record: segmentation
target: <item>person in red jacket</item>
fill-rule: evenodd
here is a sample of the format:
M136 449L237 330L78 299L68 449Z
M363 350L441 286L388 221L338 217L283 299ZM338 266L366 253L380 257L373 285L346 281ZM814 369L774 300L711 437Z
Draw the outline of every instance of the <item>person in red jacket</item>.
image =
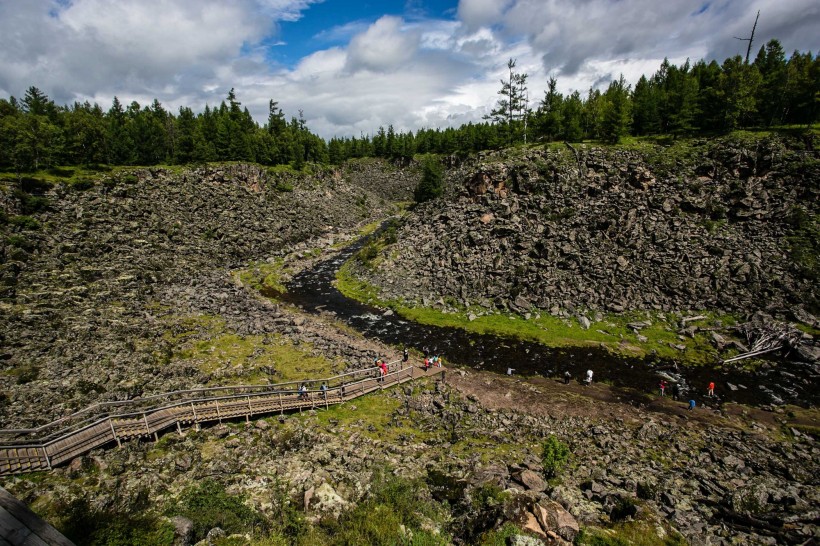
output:
M664 379L661 379L659 386L660 390L660 396L663 397L665 396L666 383Z
M709 397L713 397L714 395L715 384L714 382L710 382L708 386L707 393L707 394Z

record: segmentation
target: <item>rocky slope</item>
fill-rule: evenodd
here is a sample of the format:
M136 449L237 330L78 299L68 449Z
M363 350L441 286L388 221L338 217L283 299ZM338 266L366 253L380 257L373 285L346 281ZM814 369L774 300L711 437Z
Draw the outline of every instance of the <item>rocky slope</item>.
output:
M820 200L820 163L810 144L774 137L747 141L728 139L638 149L554 148L483 154L447 171L448 196L419 207L398 231L398 243L390 247L378 269L358 271L383 290L384 299L400 298L426 304L443 299L490 309L511 309L523 313L537 308L555 314L568 311L701 310L743 314L761 310L783 315L800 303L817 310L817 217ZM793 242L801 235L798 218L806 219L815 239L801 257Z
M641 525L644 543L661 543L681 533L688 544L800 544L817 539L819 449L814 439L795 430L778 440L778 422L761 415L736 416L705 407L689 414L670 401L659 401L644 410L601 398L612 396L608 386L565 386L538 378L525 381L477 372L449 373L446 384L425 382L390 390L330 410L261 419L249 424L237 423L168 434L158 442L130 442L122 449L97 451L45 477L8 479L3 486L47 514L59 527L72 518L65 508L82 499L86 510L99 514L140 511L164 514L195 484L214 479L271 521L282 520L281 497L320 528L366 499L376 476L384 470L417 482L416 501L432 504L447 501L449 518L427 521L423 528L462 544L476 544L481 535L510 521L523 530L511 544L570 544L580 529L629 522ZM570 465L553 480L548 480L540 459L542 441L553 434L571 449ZM221 533L208 527L192 533L193 519L176 517L178 545ZM305 525L289 542L311 543ZM234 543L249 543L239 536Z
M269 172L252 165L229 165L173 173L162 169L138 170L106 176L93 187L81 192L58 185L47 194L49 208L33 215L40 229L20 230L4 239L0 279L3 291L0 310L0 428L45 422L95 401L120 399L200 385L219 377L226 371L208 369L179 355L181 340L204 340L220 335L261 336L292 333L292 321L239 288L229 271L259 261L330 246L344 239L355 226L387 216L399 189L382 192L377 184L365 187L338 170L324 170L308 176L284 172ZM316 352L334 360L356 361L360 350L325 340L301 339L314 342ZM15 218L17 202L4 192L5 218ZM377 163L358 170L359 181L370 171L385 171Z

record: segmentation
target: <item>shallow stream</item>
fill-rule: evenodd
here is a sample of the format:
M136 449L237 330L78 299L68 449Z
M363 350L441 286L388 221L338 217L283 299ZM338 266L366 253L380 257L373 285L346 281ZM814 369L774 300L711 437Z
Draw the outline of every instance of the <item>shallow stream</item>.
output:
M528 375L537 374L558 379L568 370L575 382L592 369L595 381L604 381L623 389L623 395L637 402L647 393L657 394L661 378L679 383L684 400L695 399L699 405L706 400L711 405L721 402L735 402L752 405L785 404L816 405L820 399L817 388L820 371L813 365L781 358L769 360L755 373L739 370L718 370L706 367L679 367L669 361L619 357L599 348L550 348L537 343L473 333L460 329L424 325L406 320L396 314L346 298L331 284L339 267L363 245L363 240L294 277L281 299L313 313L329 312L368 337L399 347L407 347L442 355L445 362L501 373ZM716 399L705 399L706 388L710 381L716 382Z

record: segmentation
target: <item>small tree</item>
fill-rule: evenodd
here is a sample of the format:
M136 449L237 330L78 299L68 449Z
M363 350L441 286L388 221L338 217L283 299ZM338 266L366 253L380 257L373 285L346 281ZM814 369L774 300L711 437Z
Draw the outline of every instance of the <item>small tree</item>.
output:
M552 478L558 475L569 460L569 448L554 435L550 435L542 445L543 452L542 457L542 464L545 474L548 478Z
M423 160L423 172L421 180L414 190L414 200L419 203L439 197L443 192L443 168L440 162L435 158L428 156Z

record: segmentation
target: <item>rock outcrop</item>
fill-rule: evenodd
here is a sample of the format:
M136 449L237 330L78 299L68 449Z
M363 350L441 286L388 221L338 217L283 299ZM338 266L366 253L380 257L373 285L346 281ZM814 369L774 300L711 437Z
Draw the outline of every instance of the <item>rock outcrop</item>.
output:
M748 145L730 140L693 143L689 154L676 157L677 146L645 152L582 147L577 164L566 150L527 150L512 158L502 153L486 153L449 171L449 197L420 206L398 232L398 243L385 253L384 267L359 273L383 289L384 299L401 298L419 303L446 300L523 312L535 309L572 316L575 309L599 311L709 309L721 312L745 313L761 310L780 315L799 302L817 308L816 280L800 266L800 258L792 249L796 214L816 219L820 197L820 170L815 152L799 149L776 137Z

